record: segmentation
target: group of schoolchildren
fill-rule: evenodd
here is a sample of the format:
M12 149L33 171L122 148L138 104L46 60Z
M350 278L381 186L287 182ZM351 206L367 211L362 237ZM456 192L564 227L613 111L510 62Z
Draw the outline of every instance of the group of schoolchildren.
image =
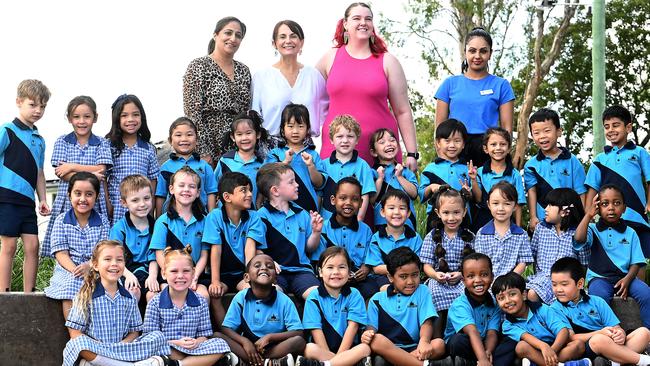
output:
M468 132L460 121L449 119L436 126L436 159L425 167L420 178L400 164L398 139L394 132L383 128L371 134L372 167L357 155L360 125L347 114L333 119L329 137L337 150L323 161L309 139L309 114L304 106L290 103L282 112L280 144L265 150L267 135L260 116L252 110L237 116L223 142L234 148L220 157L214 169L196 153L197 126L184 116L171 124L168 137L174 153L159 168L142 104L135 95L122 95L112 104L112 128L105 140L91 133L97 118L96 103L88 96L75 97L68 105L67 116L74 130L55 141L52 163L60 183L41 253L57 260L46 296L61 300L71 339L64 351L64 365L238 365L445 365L450 364L511 365L518 356L525 365L591 365L591 359L602 355L616 364L650 365L646 349L650 341L650 288L637 277L650 255L649 201L650 153L626 139L632 128L631 114L621 106L609 107L602 116L606 137L612 144L596 157L586 176L578 159L556 143L562 132L557 113L545 108L531 115L529 125L538 153L526 163L523 178L510 161L511 136L501 128L489 128L482 143L490 161L478 168L460 158ZM37 192L40 214L50 213L44 191L44 140L33 125L42 117L50 92L38 80L26 80L18 86L19 117L0 130L0 211L3 217L0 256L0 287L8 288L17 236L22 238L25 249L25 292L33 289L39 253L33 191ZM609 306L614 295L634 298L639 304L644 326L627 335ZM427 204L427 234L423 241L417 233L413 201L418 198ZM522 206L527 203L531 217L528 232L522 228ZM304 300L302 320L288 293ZM221 302L226 292L237 292L227 310ZM534 274L521 277L529 264L534 264Z

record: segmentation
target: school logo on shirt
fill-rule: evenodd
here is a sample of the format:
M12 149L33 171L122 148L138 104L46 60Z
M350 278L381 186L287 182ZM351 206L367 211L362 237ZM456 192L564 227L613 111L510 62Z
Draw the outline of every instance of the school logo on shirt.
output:
M303 228L301 227L297 228L299 229L299 232L303 233L307 231Z
M410 302L408 306L410 308L416 308L418 307L417 304L413 303L415 302Z
M346 305L341 311L342 313L346 313L349 312L349 309Z
M272 322L279 322L279 319L277 315L276 314L272 314L267 320L267 321Z
M588 313L590 317L598 317L598 314L596 310L594 309L590 309L589 313Z
M630 161L636 161L638 160L636 156L634 155L631 156L627 159Z
M357 248L363 248L366 247L362 244L364 243L359 242L354 246Z
M203 235L201 231L197 231L199 232L196 232L195 237L203 238L202 237Z
M619 242L621 243L619 244L623 244L625 245L630 244L628 240L626 238L622 238Z
M570 174L568 170L568 168L567 170L566 168L562 170L561 173L561 174L565 176L569 176Z
M204 175L204 169L201 167L199 168L197 173L202 175L203 173Z

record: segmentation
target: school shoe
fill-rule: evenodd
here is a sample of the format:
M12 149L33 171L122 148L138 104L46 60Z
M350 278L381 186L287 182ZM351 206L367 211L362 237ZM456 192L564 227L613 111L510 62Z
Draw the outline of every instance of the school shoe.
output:
M322 366L325 364L322 362L317 360L311 359L306 358L302 356L297 356L295 366Z
M154 356L145 360L139 361L134 363L134 366L165 366L165 362L163 358L159 356Z
M367 356L356 364L356 366L372 366L372 358L369 356Z
M79 360L78 366L91 366L91 363L83 358Z
M595 366L611 366L612 364L613 363L609 360L600 356L599 356L594 359L593 364Z
M536 366L536 364L532 362L528 359L527 358L523 358L521 361L521 366Z
M457 356L455 357L454 366L469 366L476 365L476 362L472 362L464 358Z
M587 358L583 358L583 359L571 361L568 361L563 364L566 366L592 366L592 364L591 360Z
M423 362L423 366L454 366L454 362L450 356L446 356L448 357L438 360L427 360Z
M263 366L294 366L294 360L292 355L288 353L288 355L283 357L279 359L265 359L264 364Z

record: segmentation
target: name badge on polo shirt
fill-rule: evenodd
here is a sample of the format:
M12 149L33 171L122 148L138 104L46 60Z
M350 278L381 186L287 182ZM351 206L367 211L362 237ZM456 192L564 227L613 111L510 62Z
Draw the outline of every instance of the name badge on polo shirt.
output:
M482 96L494 94L494 91L491 89L485 89L487 90L482 90L480 91L480 95L482 95Z

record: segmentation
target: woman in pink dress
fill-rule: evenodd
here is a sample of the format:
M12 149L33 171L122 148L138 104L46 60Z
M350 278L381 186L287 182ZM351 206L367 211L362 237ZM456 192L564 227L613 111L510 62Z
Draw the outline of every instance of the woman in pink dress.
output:
M346 10L344 17L338 22L334 40L336 45L323 56L317 67L327 81L327 89L330 99L329 111L323 126L321 157L328 158L335 149L329 139L329 124L339 114L350 114L361 124L362 133L357 148L359 155L372 166L374 162L369 150L369 138L373 131L380 128L388 128L401 135L407 151L406 166L412 170L416 170L418 157L415 127L408 98L406 78L399 62L394 56L388 53L385 43L375 33L372 11L366 3L352 3Z

